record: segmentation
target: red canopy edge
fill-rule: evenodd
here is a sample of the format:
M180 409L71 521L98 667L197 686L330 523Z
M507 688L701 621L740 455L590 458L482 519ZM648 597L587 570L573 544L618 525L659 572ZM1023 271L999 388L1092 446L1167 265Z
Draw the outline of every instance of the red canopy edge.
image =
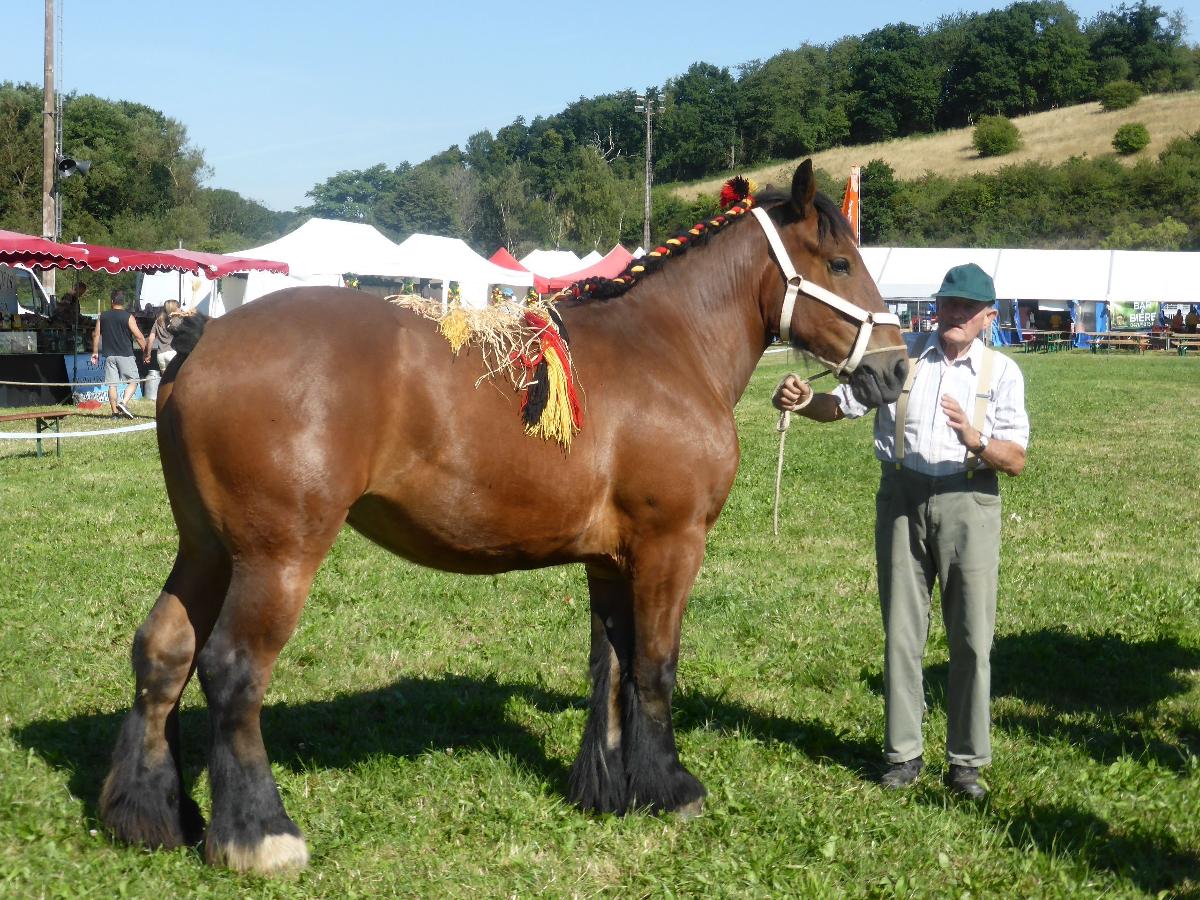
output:
M85 265L87 260L87 253L78 248L53 242L43 238L0 229L0 262L24 264L28 266L57 267L70 264Z
M249 258L232 255L211 253L181 249L161 251L199 264L202 273L210 279L220 278L230 274L253 271L264 271L286 275L290 272L288 263Z
M152 272L159 271L183 271L197 273L200 267L198 263L172 254L82 243L60 244L40 237L5 231L0 233L0 262L17 263L32 266L98 271L114 274L132 270Z

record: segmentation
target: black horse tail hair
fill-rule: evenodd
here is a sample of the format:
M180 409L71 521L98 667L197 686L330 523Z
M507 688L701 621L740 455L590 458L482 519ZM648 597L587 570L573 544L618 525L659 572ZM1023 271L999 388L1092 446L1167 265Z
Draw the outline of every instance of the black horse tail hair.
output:
M174 336L172 346L179 358L185 357L194 350L202 336L208 317L201 314L180 316L178 320L169 327Z

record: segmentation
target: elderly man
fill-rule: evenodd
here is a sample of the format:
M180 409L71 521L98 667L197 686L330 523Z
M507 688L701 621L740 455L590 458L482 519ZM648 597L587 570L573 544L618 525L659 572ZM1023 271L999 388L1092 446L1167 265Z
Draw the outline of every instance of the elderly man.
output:
M901 789L915 782L924 766L922 728L924 701L922 659L928 635L933 581L940 583L942 612L950 649L945 783L952 792L980 801L988 792L979 781L979 768L990 762L990 658L997 598L1001 519L998 471L1014 477L1024 469L1029 432L1022 374L1013 360L986 347L980 339L997 315L993 280L979 266L970 263L949 269L936 295L938 327L919 343L904 390L895 403L877 408L874 449L883 469L876 504L876 558L884 630L885 756L889 765L880 782L886 789ZM861 416L867 411L844 385L829 393L814 395L809 385L790 375L781 382L774 397L775 406L823 423Z

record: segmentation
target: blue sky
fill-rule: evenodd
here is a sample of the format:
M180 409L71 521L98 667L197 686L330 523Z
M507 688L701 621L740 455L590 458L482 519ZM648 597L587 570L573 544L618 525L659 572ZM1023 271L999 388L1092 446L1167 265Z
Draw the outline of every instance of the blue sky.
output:
M63 90L143 103L181 121L212 169L207 186L231 189L279 210L304 204L306 191L338 171L420 161L484 128L494 131L517 118L553 114L580 97L659 85L697 60L730 67L808 42L823 43L899 21L926 26L944 14L1004 7L1007 3L852 0L814 4L766 0L581 4L538 0L522 3L440 2L217 0L189 4L144 0L58 0L63 20L59 66ZM6 0L6 49L0 61L0 80L42 83L44 0ZM1084 19L1120 2L1067 2ZM1188 41L1194 41L1200 5L1191 0L1182 7L1192 21Z

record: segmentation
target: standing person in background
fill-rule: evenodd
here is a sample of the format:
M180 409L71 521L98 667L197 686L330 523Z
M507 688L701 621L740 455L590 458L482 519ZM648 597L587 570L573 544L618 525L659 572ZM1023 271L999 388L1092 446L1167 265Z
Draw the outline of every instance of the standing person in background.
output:
M176 354L172 346L174 334L170 330L172 319L179 316L179 305L177 301L169 299L164 302L162 311L156 319L145 346L144 359L147 366L150 362L152 353L156 344L158 345L157 366L160 372L164 372L167 366Z
M923 767L923 655L928 635L934 579L939 582L949 653L945 784L952 792L978 801L988 794L978 779L979 768L990 762L990 658L996 611L1002 510L997 471L1015 477L1024 469L1029 432L1022 374L1013 360L985 347L979 337L996 317L994 283L975 263L950 268L937 294L938 329L920 342L900 399L876 410L874 447L883 469L876 501L876 547L878 582L884 629L885 756L889 765L880 782L887 789L901 789L915 782ZM780 383L773 400L775 406L823 423L860 416L867 411L844 386L815 396L810 386L790 374Z
M139 378L133 347L134 341L140 349L146 348L146 341L139 329L133 316L125 307L125 291L113 290L111 297L111 309L102 313L94 329L92 364L98 364L101 347L105 352L104 380L108 385L108 395L113 418L135 418L127 406L136 390ZM126 382L124 398L119 401L117 397L117 382Z
M52 321L73 328L78 327L81 310L81 302L88 289L87 283L79 280L71 290L57 300L52 316Z

